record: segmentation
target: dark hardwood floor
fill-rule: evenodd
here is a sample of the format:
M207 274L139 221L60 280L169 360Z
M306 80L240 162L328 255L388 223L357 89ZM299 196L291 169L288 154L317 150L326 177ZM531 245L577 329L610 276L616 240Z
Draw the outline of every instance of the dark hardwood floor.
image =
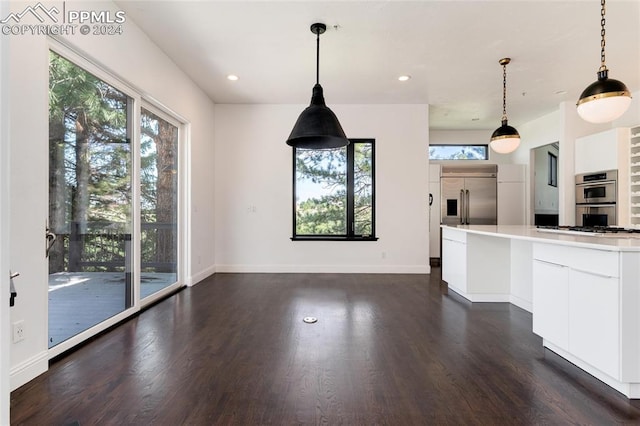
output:
M471 304L441 285L438 267L432 275L275 274L219 274L156 305L52 364L50 370L11 394L11 421L13 425L182 425L327 424L331 425L510 424L640 424L640 400L631 401L541 346L541 339L531 332L531 314L509 304ZM305 315L319 318L316 324L303 324Z

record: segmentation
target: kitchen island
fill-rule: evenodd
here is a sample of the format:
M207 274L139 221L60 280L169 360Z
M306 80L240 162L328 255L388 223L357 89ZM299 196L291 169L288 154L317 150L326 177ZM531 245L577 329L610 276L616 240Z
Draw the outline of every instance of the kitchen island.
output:
M534 227L518 226L474 225L457 227L442 226L442 279L448 283L450 289L474 302L510 302L533 313L533 332L543 337L543 345L619 391L630 398L640 398L640 239L637 234L615 234L593 235L577 233L547 232Z

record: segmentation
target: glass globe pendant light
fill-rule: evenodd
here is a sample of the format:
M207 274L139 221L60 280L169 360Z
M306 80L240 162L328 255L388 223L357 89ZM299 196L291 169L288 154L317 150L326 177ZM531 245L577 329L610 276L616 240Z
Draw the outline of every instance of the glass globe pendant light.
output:
M520 144L520 136L517 130L513 127L508 125L508 121L506 111L506 65L510 63L511 58L503 58L498 61L503 68L503 112L501 126L492 133L490 146L493 151L502 154L507 154L516 150Z
M312 91L312 96L310 106L303 110L296 122L292 131L286 143L294 148L307 149L332 149L347 146L349 142L335 114L326 106L323 94L323 89L319 83L319 36L326 31L326 25L321 23L314 23L310 28L312 33L316 34L317 38L316 42L317 46L316 69L316 83Z
M608 78L608 70L605 64L605 0L601 0L601 65L597 74L598 80L587 87L582 93L577 103L577 111L581 118L592 123L604 123L612 121L620 117L628 108L631 102L631 98L629 90L622 82L617 80Z

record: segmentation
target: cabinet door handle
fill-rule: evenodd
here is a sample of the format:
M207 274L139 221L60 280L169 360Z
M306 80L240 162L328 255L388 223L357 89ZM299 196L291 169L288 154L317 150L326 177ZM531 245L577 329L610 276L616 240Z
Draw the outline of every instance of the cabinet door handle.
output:
M534 258L534 261L540 263L551 266L559 268L567 268L568 266L555 263L543 260L537 259Z
M619 278L614 276L598 273L599 272L587 271L585 270L572 268L574 271L586 274L608 279L617 279Z

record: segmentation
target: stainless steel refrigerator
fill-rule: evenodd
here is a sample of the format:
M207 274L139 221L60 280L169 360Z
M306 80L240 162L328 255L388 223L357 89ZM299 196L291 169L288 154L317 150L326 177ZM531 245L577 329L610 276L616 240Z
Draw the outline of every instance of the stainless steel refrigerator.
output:
M441 223L452 226L469 224L474 225L497 225L497 165L466 166L442 166L441 173Z

